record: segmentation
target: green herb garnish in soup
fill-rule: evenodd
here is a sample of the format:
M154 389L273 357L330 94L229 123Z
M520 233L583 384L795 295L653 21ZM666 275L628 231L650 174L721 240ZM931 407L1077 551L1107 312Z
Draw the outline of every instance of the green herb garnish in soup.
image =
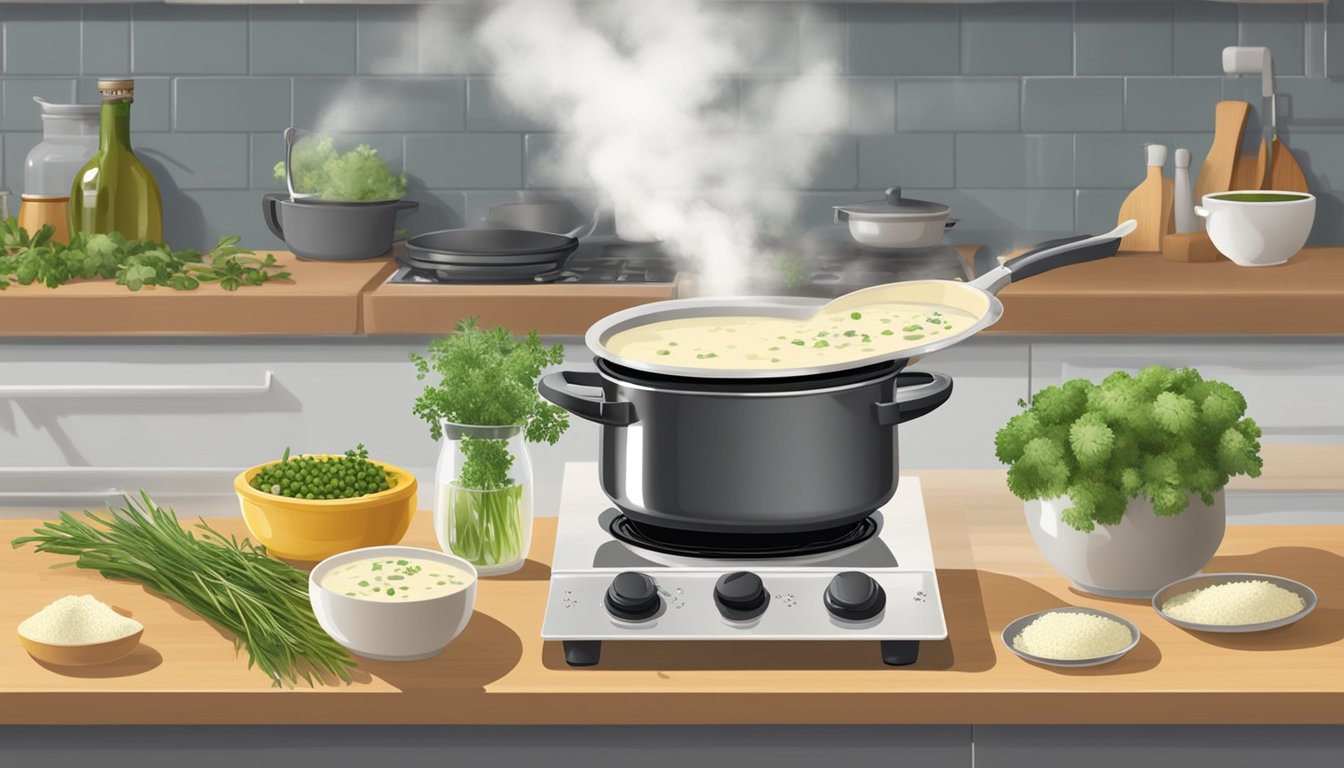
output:
M1212 195L1212 199L1223 201L1255 203L1276 202L1288 202L1299 201L1308 199L1306 195L1272 192L1238 192Z
M319 580L320 585L331 592L373 601L396 602L429 599L452 594L468 587L474 578L467 571L448 564L435 561L411 558L403 559L375 557L358 560L335 567ZM383 580L384 576L389 581L399 582L396 586L387 585Z
M764 316L724 316L692 317L658 321L616 333L606 341L606 347L618 357L636 361L693 368L727 370L778 370L850 363L877 355L893 355L919 346L922 339L945 330L972 324L977 318L969 313L942 305L918 303L874 303L849 312L829 314L805 320ZM731 333L734 344L723 344L724 333Z

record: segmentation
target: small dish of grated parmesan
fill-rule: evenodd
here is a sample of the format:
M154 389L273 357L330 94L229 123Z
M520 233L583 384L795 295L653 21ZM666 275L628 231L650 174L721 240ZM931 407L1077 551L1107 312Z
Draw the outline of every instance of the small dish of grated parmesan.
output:
M105 663L125 657L135 649L143 632L143 625L89 595L68 595L51 603L19 624L17 630L20 643L32 656L40 661L63 666L74 666Z
M1004 644L1017 655L1031 662L1053 666L1074 667L1096 666L1114 661L1120 658L1138 643L1140 632L1130 621L1106 612L1085 608L1065 607L1040 612L1019 618L1005 627L1002 636Z
M1317 601L1315 593L1307 586L1293 580L1269 575L1245 573L1201 574L1178 581L1158 591L1153 598L1153 607L1169 622L1188 629L1215 632L1254 632L1285 626L1300 620L1313 610Z

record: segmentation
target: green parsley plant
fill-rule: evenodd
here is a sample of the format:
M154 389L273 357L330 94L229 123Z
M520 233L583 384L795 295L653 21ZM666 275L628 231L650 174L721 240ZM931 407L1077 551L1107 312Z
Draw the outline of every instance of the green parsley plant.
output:
M1022 500L1068 497L1073 505L1061 517L1078 531L1092 531L1096 524L1118 524L1130 499L1145 497L1159 516L1175 516L1186 510L1189 495L1196 493L1207 506L1233 475L1261 475L1260 430L1252 419L1244 417L1247 402L1239 391L1222 381L1204 380L1194 368L1170 369L1154 365L1134 376L1120 370L1106 377L1099 385L1080 378L1039 391L1025 411L1012 417L995 435L996 456L1008 466L1008 488Z

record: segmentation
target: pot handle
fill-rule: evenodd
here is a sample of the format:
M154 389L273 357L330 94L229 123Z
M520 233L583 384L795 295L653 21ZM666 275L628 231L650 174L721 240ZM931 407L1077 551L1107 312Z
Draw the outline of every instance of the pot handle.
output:
M278 215L278 203L288 196L278 193L268 193L263 196L263 215L268 229L277 237L283 241L285 237Z
M549 401L584 419L608 426L625 427L638 421L633 404L628 402L619 402L576 395L568 390L569 385L592 387L603 387L604 381L598 372L588 371L563 370L545 375L538 382L537 387L540 395Z
M1203 206L1194 206L1193 211L1196 216L1203 218L1209 218L1211 215L1211 211Z
M419 207L419 201L402 199L397 202L396 208L397 212L408 211L416 209Z
M902 372L897 375L896 401L885 403L877 403L876 407L878 423L883 426L891 426L918 418L935 410L948 400L952 392L953 384L952 378L945 374L929 372Z

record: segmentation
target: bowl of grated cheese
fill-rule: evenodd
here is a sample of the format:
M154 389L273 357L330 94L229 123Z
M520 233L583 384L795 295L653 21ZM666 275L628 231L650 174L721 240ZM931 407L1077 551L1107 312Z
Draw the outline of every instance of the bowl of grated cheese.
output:
M102 603L91 595L68 595L49 604L19 624L17 630L20 643L29 654L40 661L59 666L84 666L112 662L129 655L138 645L143 634L143 625L131 618L128 612Z
M1216 573L1198 575L1175 581L1155 593L1152 600L1153 607L1164 619L1183 628L1198 631L1228 633L1258 632L1292 624L1307 616L1317 605L1317 596L1313 590L1300 582L1278 576L1250 573Z
M1023 659L1041 665L1060 667L1092 667L1116 661L1136 646L1141 634L1133 622L1108 612L1082 607L1061 607L1031 614L1017 619L1007 625L1002 632L1002 641L1007 648Z

